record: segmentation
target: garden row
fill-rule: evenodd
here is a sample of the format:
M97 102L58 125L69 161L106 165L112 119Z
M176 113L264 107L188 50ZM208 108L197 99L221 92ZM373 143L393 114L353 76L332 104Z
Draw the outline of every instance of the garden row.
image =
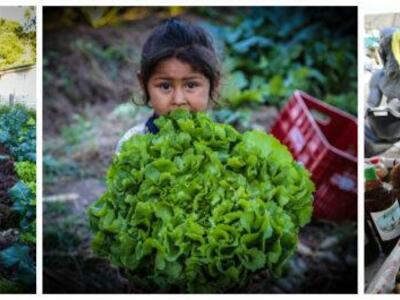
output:
M35 264L36 242L36 131L35 112L29 110L22 106L8 107L0 107L0 293L23 293L35 291L36 263Z

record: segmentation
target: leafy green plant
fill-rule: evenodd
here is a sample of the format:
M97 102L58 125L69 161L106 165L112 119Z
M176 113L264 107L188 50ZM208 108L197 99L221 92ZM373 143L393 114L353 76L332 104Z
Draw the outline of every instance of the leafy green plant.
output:
M18 176L25 184L29 186L29 187L33 193L36 193L36 164L28 161L25 161L21 162L17 162L15 165L15 169Z
M4 145L10 150L10 154L18 161L29 161L36 162L36 136L35 113L21 106L14 106L16 107L11 107L9 111L0 115L0 144Z
M64 159L60 161L53 156L49 154L43 156L43 165L45 177L43 179L46 184L50 185L60 180L60 178L83 178L85 175L85 171L81 169L79 165L75 161L68 159Z
M18 243L4 250L0 251L0 264L7 268L13 268L17 270L14 280L27 286L32 286L35 282L36 273L35 272L35 265L32 260L30 254L30 248L26 245Z
M10 215L14 221L7 226L18 227L12 243L0 251L0 291L11 293L33 291L35 287L35 267L34 252L36 245L36 146L35 138L36 136L35 113L22 106L0 107L0 183L0 200L10 206ZM6 273L6 279L1 278Z
M287 149L274 138L260 131L251 131L241 134L228 125L215 123L204 113L193 114L178 109L168 116L161 117L155 122L160 129L160 133L135 136L123 144L121 152L115 156L107 175L108 191L91 206L88 212L91 226L95 234L92 243L93 250L99 255L110 259L112 263L126 270L127 277L141 287L160 291L220 292L239 285L244 286L251 273L266 267L273 275L279 276L286 261L296 250L299 228L309 222L312 211L312 194L314 187L305 168L295 162Z
M251 129L252 120L251 119L252 112L251 109L243 109L237 110L225 109L221 109L215 110L210 111L210 115L215 122L221 123L228 124L232 126L240 132L243 132Z
M11 158L17 161L14 165L17 174L24 184L28 185L32 193L36 194L36 134L35 113L32 111L27 109L23 106L17 105L19 106L7 107L0 107L0 145L8 149Z
M61 129L61 133L65 140L70 144L74 145L78 144L84 140L91 138L91 134L90 134L93 129L93 124L88 120L86 120L83 116L76 114L74 115L73 116L73 122L70 126L65 126Z
M15 184L9 191L10 197L13 201L13 210L17 212L21 216L20 229L22 230L20 239L24 242L35 244L36 240L36 164L31 162L16 162L15 168L20 181Z
M337 22L337 14L334 10L327 12L320 8L293 8L275 7L261 8L257 7L244 10L242 14L237 16L226 26L214 25L207 22L203 25L219 39L223 41L227 59L226 79L228 87L222 92L222 97L230 107L236 108L245 105L256 106L265 103L281 105L297 88L325 101L328 97L330 103L353 114L357 114L357 97L353 97L357 90L357 59L356 24L357 18L354 10L343 10L339 12L345 16L348 22Z

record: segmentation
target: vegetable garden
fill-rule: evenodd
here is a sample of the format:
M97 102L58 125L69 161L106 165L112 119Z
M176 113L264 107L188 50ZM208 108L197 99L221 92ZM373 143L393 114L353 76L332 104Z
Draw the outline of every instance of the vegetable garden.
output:
M36 169L36 131L35 112L29 110L22 106L0 107L0 293L21 293L34 292L36 287Z
M36 112L26 106L19 105L0 105L0 293L35 293L36 287ZM0 70L3 78L3 72L13 72L17 68L34 65L36 61L36 16L34 7L5 7L2 11L2 18L0 18ZM2 88L10 83L4 80L0 93L3 98L6 92ZM19 85L14 94L19 92ZM22 90L28 88L24 85Z

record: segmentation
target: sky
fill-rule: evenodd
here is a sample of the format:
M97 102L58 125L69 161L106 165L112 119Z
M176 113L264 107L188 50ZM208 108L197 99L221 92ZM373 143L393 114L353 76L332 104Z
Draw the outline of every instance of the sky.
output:
M17 21L21 23L25 22L24 21L24 12L27 7L21 6L0 6L0 18Z

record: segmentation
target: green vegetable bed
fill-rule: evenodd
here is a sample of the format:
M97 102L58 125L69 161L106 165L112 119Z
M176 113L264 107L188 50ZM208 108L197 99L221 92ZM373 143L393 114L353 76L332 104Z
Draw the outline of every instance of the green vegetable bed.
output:
M0 293L26 293L35 291L36 275L35 253L36 247L36 136L35 113L21 106L0 107Z
M115 156L107 175L108 191L89 208L90 223L94 233L92 244L95 253L110 260L113 264L122 268L130 280L149 291L200 292L224 292L235 286L244 286L253 272L266 268L273 276L279 276L286 261L294 253L298 240L299 229L311 219L314 186L307 171L293 159L286 147L273 137L259 131L250 131L240 135L232 126L214 123L205 113L194 114L178 109L167 116L159 118L156 122L161 131L157 134L137 135L125 142L120 153Z

